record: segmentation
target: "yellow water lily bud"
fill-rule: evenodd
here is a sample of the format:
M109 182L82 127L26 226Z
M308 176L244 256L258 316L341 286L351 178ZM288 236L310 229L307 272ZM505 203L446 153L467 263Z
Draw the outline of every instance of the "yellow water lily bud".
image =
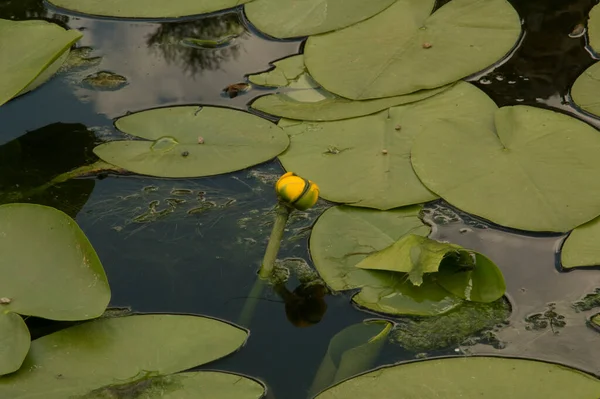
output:
M310 208L316 204L319 196L319 189L316 183L299 176L292 172L288 172L282 176L277 182L275 187L278 195L284 202L298 210L305 210Z

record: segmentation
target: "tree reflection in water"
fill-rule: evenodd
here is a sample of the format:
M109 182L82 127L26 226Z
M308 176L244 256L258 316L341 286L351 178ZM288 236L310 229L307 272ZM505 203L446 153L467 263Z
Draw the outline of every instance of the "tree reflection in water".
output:
M239 40L247 33L237 12L229 12L199 19L194 21L161 23L157 30L147 37L146 44L154 52L162 56L170 64L176 64L185 72L191 75L199 74L204 70L216 70L220 68L221 63L233 58L237 60L240 50ZM237 36L234 40L222 47L204 49L185 45L180 42L184 39L218 40L230 36Z
M69 21L69 17L51 12L46 7L43 0L0 0L0 18L16 20L37 19L43 19L60 24L65 28Z

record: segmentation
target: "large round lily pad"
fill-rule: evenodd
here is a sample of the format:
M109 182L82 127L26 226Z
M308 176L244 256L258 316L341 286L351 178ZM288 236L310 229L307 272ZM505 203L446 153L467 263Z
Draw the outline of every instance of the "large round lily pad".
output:
M215 107L184 106L182 107L162 108L141 112L126 116L117 120L116 127L126 133L146 140L108 142L95 148L94 152L104 161L136 173L160 177L197 177L221 174L243 169L266 161L275 157L287 148L289 141L282 129L268 121L245 112Z
M413 168L425 186L459 209L482 217L500 225L523 230L561 232L568 231L600 215L600 156L600 136L595 129L576 119L557 112L526 106L514 106L499 109L496 113L496 129L485 129L470 123L452 123L444 122L428 127L414 141L411 157Z
M307 121L329 121L345 119L372 114L391 107L423 100L450 88L450 85L428 90L423 90L410 94L373 100L355 101L341 97L327 91L321 87L305 72L303 55L296 55L273 63L274 69L264 73L251 75L248 77L251 82L263 86L284 88L289 86L290 90L283 90L277 93L259 97L251 104L252 108L268 114L286 118Z
M3 311L0 304L0 375L8 374L17 371L21 366L26 356L30 346L30 334L26 325L21 316L9 311Z
M8 298L10 303L2 305L2 309L25 315L31 315L56 320L79 320L97 317L103 313L110 299L110 290L104 270L96 253L85 235L74 220L62 212L52 208L30 204L10 204L0 206L0 273L4 276L0 280L0 297Z
M28 86L45 70L70 48L78 39L82 37L82 33L76 30L67 30L55 24L40 20L22 21L15 21L0 19L0 70L0 106L19 94L24 89Z
M234 7L246 3L251 0L173 0L169 1L157 0L49 0L53 5L70 10L82 13L101 16L124 18L173 18L213 12Z
M341 291L361 288L360 292L353 297L353 301L362 307L379 312L397 315L409 314L426 316L444 313L461 304L462 300L443 289L426 274L419 288L413 285L405 274L385 271L357 269L356 265L372 253L390 246L400 238L410 233L425 236L430 232L430 228L422 223L418 216L421 207L408 207L384 212L373 210L342 206L328 209L318 220L314 227L310 240L310 249L317 271L330 288L336 291Z
M306 122L283 120L279 123L291 137L291 144L288 150L279 157L285 169L296 173L319 184L321 196L327 200L364 207L387 209L434 200L437 196L425 187L414 173L410 160L411 145L421 131L441 120L451 123L466 123L470 121L484 130L493 127L493 115L498 108L489 97L469 83L461 82L450 89L425 100L391 108L369 116L332 122Z
M592 376L560 365L530 360L489 357L466 357L429 360L391 366L379 369L345 381L317 395L315 399L328 399L352 397L366 399L388 397L429 399L448 398L479 399L530 399L534 398L555 399L574 398L583 399L600 397L600 381Z
M340 29L366 19L378 13L391 5L396 0L305 0L301 1L293 0L254 0L245 6L245 13L250 22L263 32L273 37L280 38L287 38L314 35Z
M561 252L561 261L562 267L568 269L576 267L596 266L600 265L600 217L593 220L574 229L567 238L564 243Z
M446 85L490 66L509 53L519 39L521 32L520 17L507 0L452 0L430 16L435 0L399 0L384 11L369 19L341 30L308 38L305 50L305 62L309 72L324 88L343 97L358 100L395 96Z
M595 63L583 72L577 79L571 89L571 96L573 101L580 107L586 111L600 117L600 63Z
M60 331L33 341L28 355L21 369L17 372L0 379L0 396L13 399L30 398L61 399L74 397L93 398L94 393L111 385L141 387L148 378L182 371L223 357L233 352L245 343L248 333L244 330L221 321L203 317L180 315L142 315L99 319Z

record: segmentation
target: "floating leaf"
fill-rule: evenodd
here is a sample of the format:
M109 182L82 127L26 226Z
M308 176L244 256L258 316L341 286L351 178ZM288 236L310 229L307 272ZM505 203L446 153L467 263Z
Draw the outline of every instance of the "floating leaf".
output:
M283 120L279 123L291 137L291 147L279 157L285 169L296 173L317 183L322 197L330 201L380 209L387 209L434 200L437 196L426 188L416 176L410 161L410 153L414 139L426 127L441 120L447 120L455 123L472 121L485 130L493 127L493 114L498 109L489 97L469 83L461 82L450 89L423 101L391 108L373 115L341 121L316 123Z
M531 360L491 357L463 357L430 360L392 366L379 369L341 383L317 395L314 399L355 398L362 398L366 399L388 397L429 399L448 398L524 399L539 398L549 399L580 398L597 398L600 394L600 381L589 374L560 365Z
M104 0L100 1L94 0L49 0L51 4L70 10L86 14L122 18L176 18L186 16L209 13L234 7L246 3L251 0L173 0L166 2L163 0Z
M429 127L418 136L413 146L411 157L413 168L425 186L459 209L482 217L500 225L524 230L562 232L570 230L600 215L600 181L597 177L600 173L600 136L594 128L576 119L557 112L526 106L514 106L500 108L496 113L496 128L491 130L467 123L441 123Z
M240 375L221 372L207 371L188 372L165 376L143 376L139 379L128 383L118 383L97 389L73 399L91 399L124 398L123 393L135 393L135 398L154 399L197 399L201 398L220 399L262 399L265 392L264 386L258 382Z
M19 92L17 96L22 95L34 90L42 85L51 79L63 66L69 57L70 55L70 51L66 51L61 55L57 59L32 81L29 85Z
M571 96L574 102L580 107L586 111L597 116L600 116L600 98L599 94L600 88L600 63L595 63L581 74L574 83L571 89Z
M328 209L318 220L314 227L310 240L310 249L317 271L332 290L339 291L361 288L360 292L353 297L353 301L361 306L374 311L396 315L410 314L427 316L445 313L461 304L462 300L442 288L426 275L420 288L408 282L405 274L391 272L366 270L355 267L359 262L370 254L389 246L402 237L410 233L425 236L431 231L428 226L422 224L418 216L420 210L418 206L402 208L384 212L373 210L341 206Z
M125 133L147 139L143 141L112 141L96 147L93 152L105 161L136 173L160 177L197 177L221 174L243 169L266 161L276 156L287 148L289 141L283 131L275 125L261 118L244 112L214 107L184 106L149 110L126 116L117 120L116 127Z
M5 305L0 305L0 375L8 374L17 371L21 366L26 356L30 346L30 334L26 325L21 316L12 312L3 310Z
M82 33L76 30L66 30L55 24L40 20L22 21L15 21L0 19L0 58L2 62L0 66L0 106L19 94L60 57L81 37Z
M85 235L74 220L60 211L45 206L28 204L10 204L0 206L0 271L3 277L0 281L0 297L10 298L11 303L2 305L2 309L25 315L31 315L56 320L79 320L97 317L103 313L110 299L110 291L104 270L96 253Z
M365 21L338 31L308 38L305 49L305 62L309 72L323 87L334 93L350 99L359 100L387 97L411 93L419 90L436 88L453 82L486 68L502 58L513 48L521 33L521 24L518 14L506 0L452 0L430 16L435 0L399 0L381 13Z
M304 71L304 55L296 55L274 63L275 69L265 73L248 76L251 82L264 86L287 87L295 89L259 97L250 106L260 111L280 117L308 121L328 121L345 119L372 114L387 108L422 100L446 90L451 86L446 86L430 90L423 90L410 94L380 99L360 101L354 101L338 96L323 89Z
M312 396L327 387L372 368L387 340L388 335L392 327L392 323L382 320L367 320L360 323L354 324L337 333L330 341L327 351L317 371L310 390Z
M589 45L597 52L600 51L600 5L595 5L589 13L588 28Z
M181 315L140 315L124 317L98 319L45 336L32 342L30 351L21 369L15 373L0 379L0 397L15 399L33 398L60 399L88 395L93 391L114 384L134 384L156 376L179 372L223 357L236 350L246 342L247 332L224 322L204 317Z
M251 83L267 87L285 87L287 86L305 72L304 60L304 56L301 54L288 57L272 63L274 68L266 72L248 75L248 79Z
M249 21L261 31L275 38L287 38L314 35L340 29L366 19L380 12L390 6L396 0L310 0L306 1L288 0L255 0L245 6L245 13Z
M596 266L600 265L600 247L598 244L600 241L600 217L593 220L574 229L567 238L564 243L561 252L561 263L563 268L567 268L590 266Z

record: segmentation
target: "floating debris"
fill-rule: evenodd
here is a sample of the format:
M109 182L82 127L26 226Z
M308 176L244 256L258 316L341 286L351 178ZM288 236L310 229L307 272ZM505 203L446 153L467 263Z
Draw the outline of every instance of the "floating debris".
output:
M127 85L129 83L125 77L112 72L106 71L101 71L94 74L90 75L83 79L83 83L88 86L92 88L97 90L112 91L120 89Z
M1 299L0 297L0 305L6 305L11 303L12 301L11 299L6 297L2 297Z
M243 94L249 91L251 87L252 86L248 83L235 83L237 84L232 84L223 89L223 92L227 94L230 98L234 98L241 94Z

